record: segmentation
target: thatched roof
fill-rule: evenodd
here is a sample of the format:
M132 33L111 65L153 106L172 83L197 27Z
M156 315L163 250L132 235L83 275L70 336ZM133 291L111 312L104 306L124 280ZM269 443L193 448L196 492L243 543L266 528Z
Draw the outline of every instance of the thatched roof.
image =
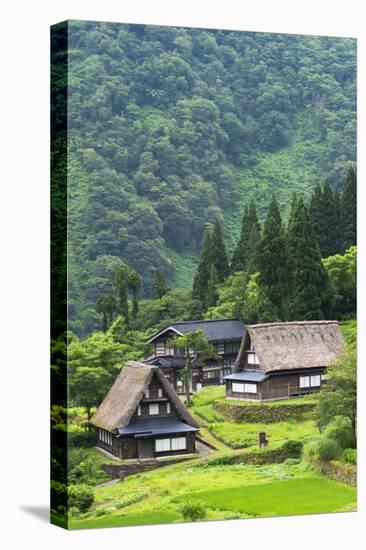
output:
M328 366L336 360L344 343L342 335L337 321L304 321L299 322L273 323L247 326L248 334L245 350L249 347L249 338L258 357L261 371L266 372L272 371L322 367Z
M158 377L169 399L177 412L178 416L188 424L195 427L199 427L159 368L130 360L122 369L111 388L90 421L96 426L111 431L121 427L126 427L129 423L136 409L149 385L154 374Z

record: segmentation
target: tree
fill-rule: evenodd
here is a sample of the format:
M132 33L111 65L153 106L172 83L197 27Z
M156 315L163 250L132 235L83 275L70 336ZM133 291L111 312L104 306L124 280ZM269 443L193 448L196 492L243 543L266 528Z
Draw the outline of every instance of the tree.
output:
M130 290L131 288L132 294L132 317L135 321L138 313L138 293L140 289L142 284L142 280L138 273L136 271L132 271L129 276L128 281L128 286Z
M346 251L344 255L337 254L329 257L323 260L323 264L327 270L334 297L334 316L339 319L354 318L356 314L356 270L357 250L356 246L352 246Z
M289 292L291 285L291 273L289 267L289 258L286 238L277 202L273 195L269 208L264 225L262 238L259 244L257 260L260 276L259 281L265 290L268 297L276 309L281 320L287 319Z
M209 276L207 283L206 304L206 308L213 307L217 302L218 296L217 289L219 282L217 271L214 265L210 265Z
M130 276L131 272L129 267L125 264L122 264L117 267L114 277L113 284L116 290L118 297L118 312L125 317L126 324L129 325L129 315L128 296L128 292Z
M193 357L197 357L196 364L202 363L205 358L215 358L216 354L213 346L209 341L206 335L204 334L203 329L199 329L181 336L177 336L171 339L171 345L184 349L185 357L185 365L183 371L183 380L186 393L186 402L190 403L190 381Z
M215 260L212 253L213 248L212 245L212 234L211 227L208 226L205 232L202 246L200 259L194 279L192 293L194 298L198 299L201 303L203 309L206 310L208 306L207 283L209 279L211 266L213 265Z
M357 206L356 202L357 198L357 179L355 167L351 165L348 170L341 199L341 219L342 241L342 250L345 251L351 246L356 244L357 216Z
M165 296L168 291L164 274L160 268L156 269L154 273L153 284L153 294L155 299L160 299L164 296Z
M341 356L335 364L327 369L327 381L320 393L319 403L317 409L318 426L322 429L335 419L336 416L343 416L349 419L351 424L354 441L354 447L356 447L357 437L357 355L356 346L347 344L344 349Z
M228 274L229 270L228 258L220 224L218 220L215 223L212 234L211 247L212 245L212 256L214 259L214 265L218 282L220 283L224 281Z
M312 196L309 209L309 214L313 223L314 230L319 246L322 257L324 258L339 252L339 224L337 198L328 181L327 181L322 188L317 185Z
M255 249L258 243L258 236L260 236L260 229L255 202L252 200L249 205L245 205L242 222L240 238L234 251L230 268L232 274L236 271L244 271L249 272L248 267L250 268L251 272L255 272L254 266L256 261L256 251Z
M103 332L107 331L110 324L112 323L114 315L117 309L117 302L115 298L112 294L105 294L99 297L97 302L96 309L97 313L101 314L103 319L102 324L103 328Z
M218 297L217 306L209 308L204 318L212 319L217 318L238 318L249 324L272 322L278 320L278 315L273 305L268 298L264 290L258 283L259 273L249 275L244 272L237 272L232 275L221 285L217 287Z
M294 210L288 237L292 276L292 296L290 310L290 315L293 320L312 320L330 318L332 313L332 294L328 275L322 263L319 247L317 242L310 217L302 199L298 199Z

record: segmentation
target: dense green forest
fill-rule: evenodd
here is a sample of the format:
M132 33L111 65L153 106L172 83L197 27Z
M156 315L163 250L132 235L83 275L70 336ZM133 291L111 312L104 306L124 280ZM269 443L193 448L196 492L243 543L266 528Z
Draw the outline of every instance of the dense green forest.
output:
M181 292L179 300L162 292L161 301L173 300L175 315L188 303L191 316L197 310L197 302L183 290L191 288L207 223L221 223L229 259L239 239L243 208L254 197L260 224L264 223L271 195L275 193L281 215L287 222L294 192L308 201L314 188L327 180L332 190L342 189L349 162L356 160L356 42L351 39L113 24L76 21L69 23L68 85L69 271L69 317L71 330L82 336L101 328L101 297L117 291L115 273L123 261L133 275L128 295L139 292L147 319L153 307L146 299L156 294L160 273L160 283ZM162 310L161 321L169 315Z

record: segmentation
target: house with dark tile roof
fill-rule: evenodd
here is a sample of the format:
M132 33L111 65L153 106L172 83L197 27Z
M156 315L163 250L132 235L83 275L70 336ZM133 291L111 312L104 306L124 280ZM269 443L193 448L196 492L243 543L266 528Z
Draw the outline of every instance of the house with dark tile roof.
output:
M180 336L201 329L213 346L216 356L212 358L205 358L203 362L199 356L193 355L190 388L193 393L205 386L224 384L224 378L232 372L240 347L241 342L246 330L243 322L237 319L212 319L204 320L177 322L171 324L150 338L146 343L154 345L153 355L144 361L149 364L158 366L178 393L183 392L183 370L185 362L185 351L172 345L171 341L174 336Z

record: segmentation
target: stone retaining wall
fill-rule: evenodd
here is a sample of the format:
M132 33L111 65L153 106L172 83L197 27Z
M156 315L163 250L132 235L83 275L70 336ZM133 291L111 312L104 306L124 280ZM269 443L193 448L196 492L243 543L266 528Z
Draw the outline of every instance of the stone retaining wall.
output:
M169 460L160 461L162 460L146 461L129 463L109 464L103 464L102 467L107 474L110 478L114 479L118 478L123 479L128 476L148 471L177 463L188 460L194 458L191 456L186 456L188 457L173 458Z
M233 403L218 402L213 404L214 409L230 421L239 422L262 422L267 423L291 420L302 420L311 419L314 411L315 404L311 403L298 404L294 405L288 404L278 405L280 404L272 405L268 404L258 405L236 405Z

